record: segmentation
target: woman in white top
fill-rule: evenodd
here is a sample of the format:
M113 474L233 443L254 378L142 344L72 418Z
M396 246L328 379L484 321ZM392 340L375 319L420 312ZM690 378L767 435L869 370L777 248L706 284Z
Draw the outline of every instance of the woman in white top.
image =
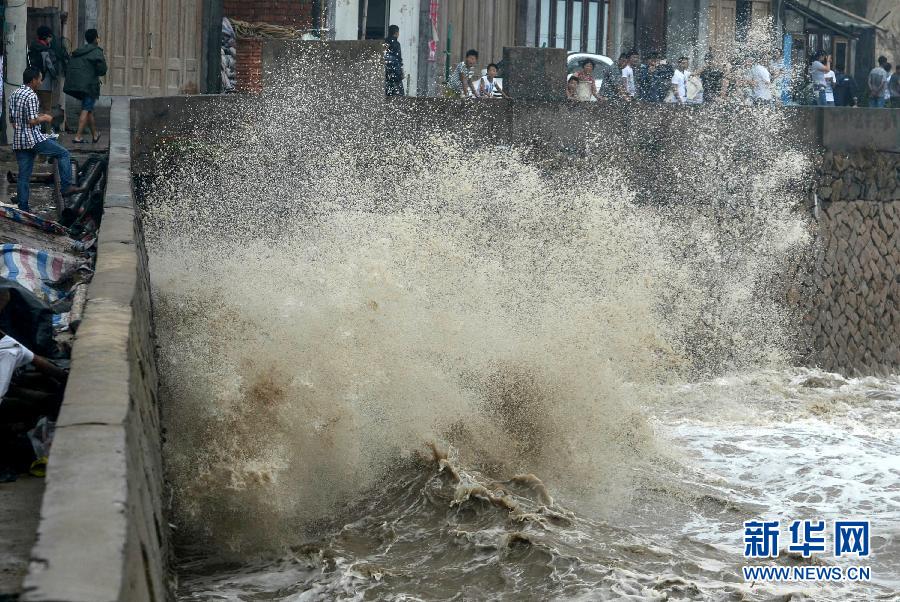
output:
M835 106L834 93L834 89L836 78L834 71L830 71L824 75L825 85L825 106Z

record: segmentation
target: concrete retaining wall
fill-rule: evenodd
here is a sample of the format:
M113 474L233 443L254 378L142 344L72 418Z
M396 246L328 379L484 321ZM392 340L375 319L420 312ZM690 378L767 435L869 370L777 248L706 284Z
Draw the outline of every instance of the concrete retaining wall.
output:
M821 231L815 251L816 264L808 269L805 332L797 347L807 363L846 373L900 372L896 341L900 340L900 322L897 318L896 282L889 279L898 273L897 241L900 235L891 235L890 227L900 225L900 214L896 210L900 189L894 152L900 151L900 121L893 111L874 109L804 108L784 109L792 125L789 144L808 153L817 153L829 146L877 149L878 161L890 163L887 169L865 163L839 173L819 169L819 181L808 182L826 203L817 214ZM510 101L474 102L433 98L392 98L383 104L383 115L373 108L371 118L390 120L408 137L423 139L430 132L445 131L491 144L524 144L565 152L582 152L589 146L593 157L625 156L620 172L644 198L652 199L664 192L670 181L654 182L646 168L646 156L662 157L677 152L682 131L692 131L692 122L703 114L670 106L650 106L625 110L589 103ZM194 128L216 128L214 122L198 126L198 110L209 116L218 111L217 103L235 103L225 110L236 111L242 101L233 97L177 97L134 100L133 117L137 134L134 140L136 157L148 158L157 143L179 131L186 135ZM141 159L134 166L138 172L149 164ZM860 258L868 253L872 255L864 266ZM827 157L849 156L845 150Z
M147 262L140 224L132 201L128 99L117 99L113 102L109 172L104 217L99 234L98 259L84 314L72 353L72 366L50 458L38 536L22 600L29 601L78 602L138 602L167 600L171 597L167 574L168 527L162 509L164 478L162 473L159 410Z

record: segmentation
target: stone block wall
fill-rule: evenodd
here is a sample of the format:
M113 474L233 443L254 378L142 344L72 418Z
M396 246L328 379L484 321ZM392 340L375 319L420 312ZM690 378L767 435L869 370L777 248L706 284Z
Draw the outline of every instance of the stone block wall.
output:
M900 154L858 150L849 152L825 152L818 171L819 184L815 191L815 211L818 228L809 307L805 324L811 345L809 362L829 370L852 374L883 374L900 372Z

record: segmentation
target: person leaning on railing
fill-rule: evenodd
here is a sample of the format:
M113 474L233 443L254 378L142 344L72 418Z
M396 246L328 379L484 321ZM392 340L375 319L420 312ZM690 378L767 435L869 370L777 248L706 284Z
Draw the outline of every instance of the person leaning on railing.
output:
M459 98L465 98L470 96L474 98L478 98L478 92L475 87L473 81L475 74L475 66L479 57L478 51L471 49L466 52L464 61L459 63L454 69L451 74L448 83L449 91L455 96Z

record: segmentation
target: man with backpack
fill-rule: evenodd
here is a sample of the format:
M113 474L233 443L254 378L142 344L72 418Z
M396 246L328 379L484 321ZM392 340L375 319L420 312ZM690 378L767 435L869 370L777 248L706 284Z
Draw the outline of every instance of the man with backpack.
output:
M82 105L79 120L78 129L73 139L73 143L84 143L83 135L86 128L90 128L92 135L92 142L96 144L100 138L94 117L94 106L100 95L100 77L107 73L107 65L103 51L98 44L100 38L96 29L90 29L85 32L86 44L75 51L72 56L66 76L65 93L80 100Z
M41 111L49 114L52 109L52 95L62 71L62 66L58 61L57 53L53 46L53 39L52 30L47 26L40 26L36 33L36 39L29 47L27 57L27 66L42 74L42 83L40 89L36 90L38 97Z

